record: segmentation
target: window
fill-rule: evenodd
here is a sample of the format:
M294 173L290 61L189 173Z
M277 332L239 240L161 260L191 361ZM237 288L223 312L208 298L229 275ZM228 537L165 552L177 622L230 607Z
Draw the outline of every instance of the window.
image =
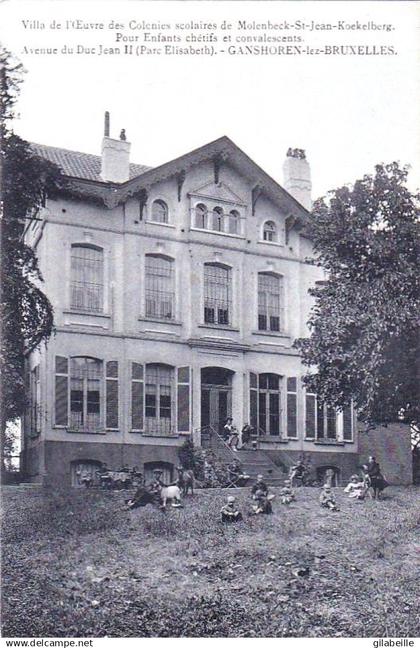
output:
M277 231L275 223L271 221L267 221L264 225L263 230L263 240L273 242L277 241Z
M195 227L202 229L206 229L207 227L207 209L205 205L203 204L198 204L195 208Z
M204 323L227 325L231 323L231 272L229 268L214 264L205 264L204 269Z
M152 209L151 220L158 223L168 223L168 209L167 205L164 201L160 200L155 200L152 205Z
M103 301L104 287L103 276L104 272L103 263L103 250L95 247L83 245L73 245L71 251L71 308L83 310L94 313L103 312Z
M239 234L239 229L240 217L239 213L235 210L232 210L229 214L228 218L229 232L231 234Z
M223 225L223 209L220 207L215 207L212 214L212 230L221 232L224 230Z
M353 442L353 406L351 405L344 407L342 412L337 412L334 408L318 402L316 394L306 392L305 399L305 439L325 440L324 442L341 440L345 442Z
M280 331L283 324L281 320L282 310L282 297L281 293L282 285L282 278L273 274L265 273L258 273L258 330L267 331Z
M97 431L101 425L101 414L103 395L103 370L101 361L93 358L85 357L73 357L70 363L70 428L85 431Z
M148 364L146 368L145 403L145 432L149 434L166 434L170 433L172 429L173 387L173 369L167 365L157 364Z
M174 285L173 260L164 257L153 255L147 255L145 263L145 311L146 317L165 319L174 319Z
M266 434L272 436L280 436L281 404L280 392L281 382L279 375L267 373L268 374L260 374L258 378L258 426L261 434Z
M334 408L318 402L317 409L317 432L316 439L324 439L335 440L337 437L337 414Z

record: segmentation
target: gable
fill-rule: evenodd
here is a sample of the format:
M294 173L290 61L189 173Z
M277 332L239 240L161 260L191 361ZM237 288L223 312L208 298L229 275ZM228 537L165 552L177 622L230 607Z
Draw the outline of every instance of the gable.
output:
M219 202L232 204L233 203L238 205L245 206L245 200L239 196L228 186L223 181L216 184L212 181L197 189L189 192L189 195L200 198L213 200Z

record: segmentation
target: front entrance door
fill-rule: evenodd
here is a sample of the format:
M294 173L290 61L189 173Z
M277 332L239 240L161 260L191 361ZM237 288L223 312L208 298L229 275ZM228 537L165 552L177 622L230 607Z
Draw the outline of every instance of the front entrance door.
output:
M231 416L231 390L224 386L202 385L201 396L201 422L202 426L209 426L221 433L228 417Z
M217 432L222 433L227 418L231 416L232 412L232 371L226 369L214 367L202 369L201 376L201 427L211 426Z

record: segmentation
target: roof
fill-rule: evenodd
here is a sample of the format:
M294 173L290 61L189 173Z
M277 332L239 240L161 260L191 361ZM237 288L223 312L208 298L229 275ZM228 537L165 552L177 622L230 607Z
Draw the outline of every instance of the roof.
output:
M103 182L100 176L101 166L101 157L99 156L71 150L35 143L31 143L31 148L40 156L54 163L60 167L64 175L85 180L99 181ZM130 180L139 176L152 168L139 164L130 163Z
M130 164L130 179L123 183L104 182L100 177L101 157L97 156L33 143L31 146L36 153L60 166L64 175L71 179L64 191L76 198L98 202L111 208L124 203L131 197L139 197L143 200L151 186L155 183L171 177L177 177L179 191L183 183L182 178L189 169L206 160L218 161L218 165L228 162L247 177L254 186L253 207L261 192L295 219L296 226L306 224L308 211L276 181L271 177L225 135L216 140L156 167L148 167L144 165Z

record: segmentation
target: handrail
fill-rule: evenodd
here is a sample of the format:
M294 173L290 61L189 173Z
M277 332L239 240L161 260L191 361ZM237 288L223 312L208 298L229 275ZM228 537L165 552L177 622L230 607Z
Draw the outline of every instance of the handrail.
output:
M212 425L208 425L200 428L199 429L200 432L205 431L210 433L210 438L212 437L216 439L222 447L226 448L229 452L231 456L237 460L240 465L243 463L237 458L236 454L219 433Z

